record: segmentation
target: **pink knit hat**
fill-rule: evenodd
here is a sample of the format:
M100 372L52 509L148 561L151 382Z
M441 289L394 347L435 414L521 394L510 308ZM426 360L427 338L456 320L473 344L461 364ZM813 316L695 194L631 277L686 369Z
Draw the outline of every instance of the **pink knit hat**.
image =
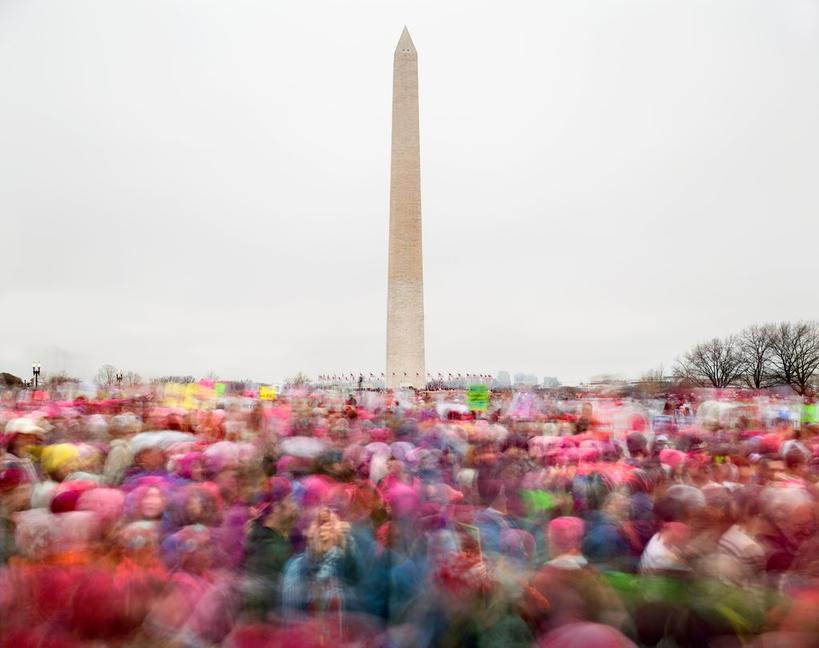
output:
M685 461L686 457L685 453L675 449L667 448L660 451L659 458L661 463L666 465L673 470L682 465Z
M560 554L567 553L579 549L584 532L584 522L580 518L568 516L565 516L554 519L549 523L548 528L549 539L554 551Z
M540 638L536 644L537 648L585 648L591 646L599 648L636 648L635 644L615 628L607 625L588 622L572 622L561 626Z

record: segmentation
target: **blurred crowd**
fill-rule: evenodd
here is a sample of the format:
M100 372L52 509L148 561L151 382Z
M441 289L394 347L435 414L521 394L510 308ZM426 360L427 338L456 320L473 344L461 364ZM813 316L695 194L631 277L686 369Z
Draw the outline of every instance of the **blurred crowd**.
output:
M494 394L485 412L469 412L464 393L379 393L302 389L283 392L274 400L223 398L189 408L165 407L153 399L2 401L0 463L0 647L123 646L473 646L614 647L637 646L819 646L819 488L819 443L815 404L767 396L702 399L693 395L641 400L587 396L569 400L531 392Z

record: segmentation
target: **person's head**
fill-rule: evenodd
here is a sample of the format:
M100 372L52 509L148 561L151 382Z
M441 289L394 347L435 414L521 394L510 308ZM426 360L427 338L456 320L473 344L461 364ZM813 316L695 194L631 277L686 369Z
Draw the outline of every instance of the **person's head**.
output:
M332 549L337 548L342 549L346 547L348 533L350 528L348 523L344 522L332 511L326 507L320 507L317 511L315 519L307 531L307 546L311 553L317 556L322 556Z
M202 484L188 485L175 498L168 512L177 525L186 525L197 524L210 525L219 522L221 502L218 487L208 481Z
M579 518L567 516L563 516L552 520L548 526L548 535L550 554L554 557L567 554L580 554L580 547L584 532L584 522Z
M797 545L812 533L815 528L814 510L815 502L808 492L802 488L790 487L768 487L762 491L760 498L762 507L768 522L776 529L792 544Z
M173 462L175 472L184 478L193 481L200 482L206 479L205 459L201 452L190 452L176 457Z
M167 565L172 568L181 568L191 573L198 574L204 572L210 568L213 556L212 539L209 529L201 524L192 524L184 527L179 531L166 539L162 544L163 556Z
M795 544L800 544L812 536L816 530L816 523L814 511L814 506L812 502L803 502L793 507L789 515L783 518L780 524L780 528L788 539Z
M140 450L135 457L135 464L142 470L150 472L155 472L164 469L166 462L166 455L165 451L157 447L149 447Z
M0 515L8 515L26 509L29 505L31 494L31 485L27 476L24 470L15 466L9 466L0 470Z
M720 485L711 484L701 489L704 497L704 504L691 507L690 524L699 530L723 531L733 523L732 510L732 498L728 489Z
M25 457L31 454L31 449L38 446L42 443L42 437L36 434L22 433L16 433L8 440L7 449L9 453L21 458Z
M44 431L36 422L28 418L17 418L9 421L5 426L6 438L6 449L9 453L19 457L23 457L29 454L28 448L41 444L43 439Z
M746 486L734 494L734 500L730 508L730 514L734 522L743 526L755 526L757 522L761 520L763 513L760 501L760 489L752 486Z
M141 428L142 422L133 412L124 412L121 414L117 415L112 418L109 428L109 434L114 438L127 438L132 436L138 432Z
M631 472L628 476L626 482L626 487L630 493L650 493L654 486L652 475L647 471L642 469L638 469Z
M159 532L158 525L154 522L142 520L142 521L131 522L122 528L117 535L117 540L120 551L132 558L146 558L155 555L159 545Z
M791 473L799 475L806 473L808 464L808 457L802 449L797 446L793 446L787 451L784 458L786 470Z
M640 457L646 455L648 445L645 436L639 432L630 432L626 438L626 443L629 453L632 457Z
M630 500L625 494L616 491L609 494L604 501L602 509L607 516L614 521L619 522L626 520L628 517L630 505Z
M185 500L184 507L185 514L188 520L195 521L193 520L200 521L205 515L206 511L206 507L204 495L198 491L190 492Z
M41 464L43 469L49 477L55 481L61 482L65 477L78 468L80 460L80 453L75 445L66 443L56 444L45 447L41 456Z
M295 520L297 513L296 503L292 495L292 487L289 480L280 476L273 476L268 481L267 486L259 496L251 509L264 526L271 528L289 527Z
M403 464L398 460L394 458L389 458L387 461L387 474L397 477L401 476L403 473Z
M688 509L683 501L677 498L666 495L659 498L654 504L653 511L657 521L660 532L665 534L672 538L678 538L681 534L681 529L688 529L687 524L690 516Z
M141 517L146 520L159 519L162 515L165 508L165 499L159 488L151 486L147 488L143 494L140 505L140 509Z
M263 519L263 525L268 528L278 531L283 535L287 535L296 519L298 511L292 494L271 505Z
M483 471L478 475L477 482L477 491L482 503L486 506L490 507L494 507L502 510L505 504L503 494L503 483L501 479L495 476L488 475Z
M236 501L240 493L240 480L237 471L232 469L220 471L214 478L215 483L218 485L221 496L225 502L232 503Z

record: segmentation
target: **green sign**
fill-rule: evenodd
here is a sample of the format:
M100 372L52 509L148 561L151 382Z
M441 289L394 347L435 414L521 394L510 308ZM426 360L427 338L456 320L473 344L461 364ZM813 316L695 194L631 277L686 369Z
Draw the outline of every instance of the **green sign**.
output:
M522 490L521 495L527 507L528 513L531 516L544 512L551 511L556 505L555 499L551 492L540 490Z
M483 384L474 384L469 386L467 393L467 406L470 411L486 411L489 406L489 391L487 386Z

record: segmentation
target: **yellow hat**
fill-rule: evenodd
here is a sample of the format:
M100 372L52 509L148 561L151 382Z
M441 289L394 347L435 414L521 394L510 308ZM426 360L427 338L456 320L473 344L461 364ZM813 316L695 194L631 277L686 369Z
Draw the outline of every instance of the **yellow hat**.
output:
M70 462L78 460L80 456L79 451L75 445L67 443L48 445L43 449L41 457L41 463L44 470L48 473L53 473L64 467Z

